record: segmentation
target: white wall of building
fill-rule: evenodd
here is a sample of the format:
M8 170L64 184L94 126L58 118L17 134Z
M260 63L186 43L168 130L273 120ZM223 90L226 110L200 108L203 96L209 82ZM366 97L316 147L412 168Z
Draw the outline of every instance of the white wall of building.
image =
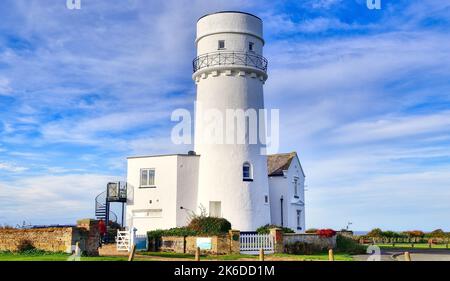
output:
M195 193L197 180L198 162L198 156L167 155L168 156L138 157L128 159L128 173L127 180L128 188L132 196L128 198L126 211L127 227L134 227L138 229L138 234L145 234L148 230L165 229L186 225L186 212L179 210L180 206L188 207L192 207L196 205L196 197ZM151 188L147 187L143 188L140 183L140 175L141 169L155 169L155 186Z
M200 156L178 156L178 167L177 182L178 186L177 193L177 207L176 205L177 213L177 227L183 226L187 225L190 221L193 212L198 213L197 195L199 163Z
M305 232L305 191L304 193L305 178L299 161L296 156L292 161L292 162L288 170L286 171L284 176L279 176L269 177L271 213L272 224L282 225L281 213L281 197L283 197L283 226L288 227L297 232ZM298 178L298 198L295 198L294 185L294 178ZM300 229L298 229L297 220L297 210L301 211Z

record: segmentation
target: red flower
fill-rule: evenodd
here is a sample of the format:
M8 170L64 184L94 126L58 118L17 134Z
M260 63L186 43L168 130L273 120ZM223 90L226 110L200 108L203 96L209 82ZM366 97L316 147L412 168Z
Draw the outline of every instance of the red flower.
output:
M332 237L336 235L336 231L335 231L331 229L320 229L319 231L318 229L316 233L321 237L325 237L328 238Z

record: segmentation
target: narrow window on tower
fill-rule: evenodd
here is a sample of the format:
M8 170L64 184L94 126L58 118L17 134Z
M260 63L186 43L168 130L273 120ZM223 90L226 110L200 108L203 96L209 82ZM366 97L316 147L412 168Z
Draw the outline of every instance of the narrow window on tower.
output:
M249 42L249 50L250 52L254 52L254 43L253 42Z
M219 40L218 43L218 49L220 50L225 49L225 41L223 40Z
M246 161L243 165L243 180L246 181L253 181L252 170L251 164L247 162Z

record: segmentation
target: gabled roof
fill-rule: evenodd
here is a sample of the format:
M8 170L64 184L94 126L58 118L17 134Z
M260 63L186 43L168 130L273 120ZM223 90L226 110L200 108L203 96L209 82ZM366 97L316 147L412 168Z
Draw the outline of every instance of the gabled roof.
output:
M297 156L297 152L290 152L292 153L288 153L269 155L267 156L268 174L268 176L283 176L283 170L288 170L290 166L293 159Z

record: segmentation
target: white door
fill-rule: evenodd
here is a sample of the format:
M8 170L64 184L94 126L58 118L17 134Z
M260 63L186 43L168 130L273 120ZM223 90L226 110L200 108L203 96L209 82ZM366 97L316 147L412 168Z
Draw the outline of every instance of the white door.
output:
M210 201L209 206L209 215L212 217L221 217L221 201Z

